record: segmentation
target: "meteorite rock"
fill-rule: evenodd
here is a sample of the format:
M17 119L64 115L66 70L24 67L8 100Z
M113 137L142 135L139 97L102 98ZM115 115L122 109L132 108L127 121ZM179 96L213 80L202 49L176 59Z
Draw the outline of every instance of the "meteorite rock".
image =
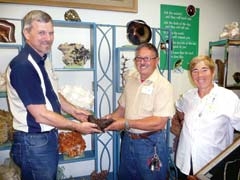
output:
M77 12L73 9L69 9L69 10L65 12L64 17L66 21L81 21L81 20Z
M90 178L90 180L106 180L108 175L108 171L106 170L100 171L102 172L96 172L95 170L91 173Z
M97 118L92 115L89 115L88 118L88 122L94 123L98 125L98 129L99 129L104 132L104 129L108 126L114 122L114 120L112 119L104 119L100 118L100 119Z

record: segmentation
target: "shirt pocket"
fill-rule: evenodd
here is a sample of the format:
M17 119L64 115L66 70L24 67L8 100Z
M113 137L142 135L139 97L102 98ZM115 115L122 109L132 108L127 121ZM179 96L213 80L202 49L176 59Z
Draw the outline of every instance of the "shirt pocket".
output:
M152 114L154 107L153 96L146 94L141 94L139 103L139 114L141 114L145 115L150 113Z

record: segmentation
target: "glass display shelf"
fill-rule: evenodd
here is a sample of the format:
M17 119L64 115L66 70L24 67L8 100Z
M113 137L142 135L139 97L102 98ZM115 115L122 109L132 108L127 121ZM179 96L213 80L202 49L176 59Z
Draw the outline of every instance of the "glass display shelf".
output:
M68 157L68 156L63 154L59 154L59 164L62 164L69 163L82 161L95 160L96 156L95 158L95 150L86 150L88 151L84 151L83 155L75 157ZM7 141L7 142L0 144L0 151L10 150L12 143L11 141Z
M12 142L11 141L7 141L7 142L0 144L0 151L7 150L9 150L12 144Z
M54 71L93 71L96 69L90 68L86 68L76 67L72 68L68 67L65 67L61 68L54 68Z
M95 150L86 150L88 151L84 151L83 155L75 157L68 157L67 155L61 154L59 156L59 164L62 164L69 163L82 161L95 160L96 156L95 158Z
M3 91L0 91L0 98L5 98L7 96L7 92Z
M239 46L240 44L240 40L228 39L222 39L224 40L214 41L209 42L210 47L213 46L223 46L227 45L234 46Z

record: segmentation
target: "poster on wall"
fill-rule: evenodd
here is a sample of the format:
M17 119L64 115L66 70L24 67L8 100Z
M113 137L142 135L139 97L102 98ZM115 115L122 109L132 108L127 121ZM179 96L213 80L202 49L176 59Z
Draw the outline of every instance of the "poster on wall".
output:
M182 6L168 5L161 4L160 7L160 28L167 28L171 29L172 33L172 54L171 58L172 62L172 69L177 72L181 72L189 69L189 61L194 57L198 55L199 21L199 8L195 8L192 4L186 7ZM160 54L161 61L160 62L160 69L167 69L166 63L167 64L165 56L166 51L161 51ZM165 34L162 35L165 36Z

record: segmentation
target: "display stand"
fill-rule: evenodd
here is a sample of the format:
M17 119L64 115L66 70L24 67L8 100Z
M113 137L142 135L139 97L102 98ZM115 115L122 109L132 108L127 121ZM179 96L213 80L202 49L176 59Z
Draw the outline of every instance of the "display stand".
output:
M240 178L240 137L238 137L233 143L215 158L211 161L198 172L197 171L196 177L200 179L201 180L239 180Z

